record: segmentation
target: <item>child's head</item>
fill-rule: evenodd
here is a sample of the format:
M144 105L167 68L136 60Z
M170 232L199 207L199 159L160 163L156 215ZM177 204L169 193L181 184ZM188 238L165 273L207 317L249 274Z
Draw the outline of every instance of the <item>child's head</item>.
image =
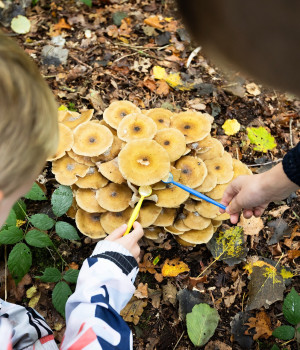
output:
M4 222L13 202L28 191L34 180L50 155L55 153L58 139L57 108L54 98L48 86L41 76L34 62L11 40L0 33L0 161L0 226Z
M204 49L218 59L226 63L232 63L261 80L274 86L300 94L300 71L299 67L300 57L299 39L300 35L300 23L299 19L300 5L299 0L253 0L249 1L233 0L177 0L180 13L183 17L185 23L193 36Z

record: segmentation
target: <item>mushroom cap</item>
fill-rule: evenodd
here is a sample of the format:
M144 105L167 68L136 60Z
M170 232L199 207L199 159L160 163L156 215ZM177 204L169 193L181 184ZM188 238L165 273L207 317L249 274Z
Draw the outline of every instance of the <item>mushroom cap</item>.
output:
M206 193L207 196L212 198L213 199L217 199L222 198L224 193L226 189L229 184L230 183L225 183L227 184L221 184L217 185L214 189Z
M74 142L74 138L73 135L72 130L60 122L58 125L59 129L59 141L57 149L55 154L51 157L46 160L51 161L53 161L63 157L66 153L66 151L70 151L73 146Z
M186 241L182 239L181 240L181 236L174 236L174 239L181 245L187 247L195 247L196 245L197 244L193 244Z
M121 173L119 169L118 160L118 158L116 158L112 160L104 163L97 163L98 168L100 172L104 177L108 179L112 182L119 184L126 182Z
M253 175L252 171L248 168L246 164L243 163L239 160L233 158L232 161L233 168L234 174L233 179L234 179L241 175Z
M195 206L196 211L203 217L205 218L214 219L220 214L219 209L218 207L210 203L203 200L203 201L197 203Z
M108 150L111 146L113 142L113 135L110 130L106 127L97 123L89 122L78 125L74 131L74 140L73 151L80 155L92 157L93 156L97 156L104 152Z
M169 226L173 225L173 223L175 219L176 213L176 209L174 208L160 208L162 209L159 215L153 224L155 226L160 226L162 227Z
M159 181L166 176L167 176L170 170L170 163L169 156L165 149L156 142L152 140L140 139L142 140L135 140L128 143L126 145L120 152L118 158L120 171L125 179L129 180L132 183L139 186L147 185L151 185Z
M94 190L90 189L81 189L81 188L76 191L76 201L78 206L85 211L91 213L100 213L107 212L105 211L107 210L100 206L96 199L96 193Z
M174 222L173 227L175 228L179 231L183 232L190 231L190 228L184 224L184 223L183 219L178 219Z
M203 182L200 186L195 189L199 192L208 192L214 189L217 185L217 178L216 174L208 172L208 173ZM190 197L196 200L199 200L199 198L195 196L192 196Z
M125 101L115 101L110 104L108 108L106 108L103 114L103 118L105 122L111 126L112 128L117 129L119 124L124 117L129 114L134 113L140 113L141 111L138 107L133 104L132 102L123 100Z
M149 239L153 240L157 240L159 238L159 234L162 233L163 233L163 229L162 229L159 227L149 227L144 229L144 236Z
M181 170L179 169L177 169L174 167L172 165L170 171L173 176L173 180L176 182L178 182L180 178L181 174ZM167 184L161 181L152 186L153 191L154 190L158 190L165 189Z
M207 175L207 169L205 164L200 158L189 156L184 156L176 162L176 168L181 170L180 182L185 185L190 187L193 188L199 187L203 182L205 178Z
M75 197L73 197L72 205L71 206L66 213L67 216L73 219L75 219L75 218L78 208Z
M103 120L92 120L92 122L98 123L98 124L106 126L112 133L115 136L117 136L117 130L114 128L113 128L102 119Z
M152 192L158 196L158 200L156 204L157 206L167 208L174 208L178 207L188 199L189 195L190 194L186 191L185 191L178 187L168 183L166 189L154 191Z
M100 220L101 214L97 213L89 213L79 208L76 214L75 219L77 227L81 233L93 239L97 239L106 237L106 234L100 222Z
M117 157L120 151L125 144L125 142L124 142L117 137L118 136L113 135L113 141L112 146L108 148L105 152L98 156L94 157L91 158L94 163L101 162L107 162Z
M133 209L129 207L125 211L119 212L108 212L101 215L100 221L103 228L105 232L109 234L119 227L124 224L127 224L129 220L132 213Z
M222 221L230 219L230 215L229 214L225 212L225 213L222 214L218 213L220 215L218 215L213 219L216 221Z
M73 151L71 150L67 152L68 156L75 160L77 162L81 164L83 164L89 166L94 166L94 164L90 157L78 155Z
M150 118L140 113L133 113L124 117L119 124L117 130L117 134L120 139L127 142L134 140L141 139L152 139L155 135L157 131L157 127L154 121Z
M167 129L162 129L158 131L154 139L157 143L161 145L168 153L170 158L171 163L172 162L178 159L185 153L186 149L186 144L184 135L177 129L173 128L165 128Z
M120 212L125 210L129 205L132 196L132 192L125 184L119 184L112 183L100 189L96 193L96 198L101 207L109 211L114 212Z
M192 230L183 234L180 238L187 242L194 244L199 244L206 243L212 238L214 231L212 224L211 223L208 227L202 230Z
M174 225L170 226L164 227L165 231L166 231L173 234L174 235L181 235L185 232L183 231L181 231L177 229L173 226Z
M175 128L179 130L183 133L186 138L186 143L190 143L201 140L208 136L211 130L211 122L206 116L201 113L189 111L183 112L172 116L171 121L171 127Z
M77 113L79 112L68 111L68 112L63 119L63 124L64 124L71 129L74 129L79 125L83 123L87 122L92 118L94 111L95 110L91 109L89 110L81 111L81 114Z
M222 225L222 221L220 220L216 220L212 219L211 222L214 228L217 228Z
M59 121L57 122L62 123L64 118L65 118L69 111L67 110L58 110L58 116L57 114L58 120Z
M166 128L169 128L171 120L171 117L173 114L174 113L169 110L164 108L156 108L145 111L142 111L143 114L145 114L149 117L156 123L157 127L158 130Z
M89 169L89 167L85 165L78 163L74 160L68 156L64 156L64 157L52 162L52 171L55 176L56 179L60 184L68 186L72 185L78 180L77 176L84 177L87 173Z
M142 206L140 210L139 215L137 220L142 226L144 228L151 226L156 220L158 217L162 209L162 208L156 206L155 203L149 202L150 201L145 201Z
M224 153L224 148L221 142L218 140L209 136L204 139L203 140L198 142L199 148L197 149L197 153L199 157L203 160L213 159L218 157L222 157Z
M232 163L232 159L230 160L228 156L225 152L223 157L218 157L214 159L207 160L206 159L205 164L209 173L214 173L217 177L217 184L223 184L227 183L232 180L234 174L233 169Z
M184 209L190 212L194 212L196 211L195 207L197 203L192 199L191 198L187 200L184 205Z
M96 167L90 167L87 173L84 177L78 179L76 183L76 184L79 188L88 189L98 189L103 187L107 185L108 181L106 178L99 173Z
M187 218L183 219L184 224L190 229L197 230L202 230L206 228L211 224L211 220L207 218L202 217L197 211L193 212L190 212L186 211L185 213Z

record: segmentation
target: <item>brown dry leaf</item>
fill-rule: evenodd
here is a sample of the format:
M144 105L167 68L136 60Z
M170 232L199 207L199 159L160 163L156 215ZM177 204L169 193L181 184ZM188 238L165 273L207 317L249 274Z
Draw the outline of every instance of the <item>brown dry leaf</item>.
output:
M248 93L254 96L256 96L260 94L261 92L258 86L254 83L250 83L246 85L246 89Z
M148 288L148 295L149 299L151 299L152 306L155 308L159 308L160 304L161 297L162 293L160 289L152 289Z
M139 283L138 287L137 288L134 293L134 296L138 298L139 299L143 299L148 298L148 285L147 283L143 284L144 283Z
M79 265L74 262L72 262L69 264L69 268L74 270L78 270L79 269Z
M126 306L121 310L120 314L126 322L132 322L136 325L138 324L140 317L142 314L147 304L147 301L142 300L144 299L139 299L134 296L133 296Z
M165 284L162 288L163 294L163 301L168 302L170 302L174 307L176 303L177 288L176 290L176 288L169 279L166 286Z
M205 347L204 350L231 350L232 348L232 347L218 340L214 341L210 341Z
M161 80L157 82L158 87L157 88L156 93L159 95L167 96L168 95L170 90L169 85L163 80Z
M139 268L140 272L148 272L152 274L155 274L156 272L155 266L153 264L150 260L151 257L152 259L151 253L146 253L143 258L143 262L139 263Z
M161 29L164 27L161 23L160 18L159 20L158 16L151 16L147 18L144 21L145 24L149 26L154 28Z
M249 327L245 334L249 335L249 334L248 330L254 328L256 332L257 333L253 336L253 340L256 340L260 338L268 339L272 334L271 323L269 316L267 315L265 311L261 311L255 316L257 317L253 317L249 318L249 322L244 324L249 326Z
M289 250L287 254L289 259L291 259L292 260L297 258L300 257L300 250Z
M53 25L50 29L50 36L56 36L60 35L63 29L71 29L71 26L67 23L66 22L64 18L61 18L58 23Z
M261 230L263 229L264 225L262 219L259 217L257 218L253 216L249 219L245 219L243 215L241 215L240 218L238 225L239 226L243 227L245 235L258 235Z
M113 38L117 38L119 34L118 27L115 25L109 25L106 29L106 31L108 35L109 36Z
M149 89L150 91L155 92L156 90L156 84L154 80L147 78L146 78L143 83L143 85Z
M190 271L190 270L187 264L181 261L179 261L179 258L176 258L171 260L167 259L164 264L162 268L162 275L165 277L175 277L179 275L181 273Z
M284 205L272 210L267 213L269 214L276 218L281 217L282 215L286 210L290 208L288 205Z
M161 273L157 273L157 271L154 276L157 281L158 283L159 281L159 283L163 281L163 275Z
M296 237L300 237L300 232L298 231L299 227L297 224L293 229L292 234L291 232L291 237L284 240L284 244L288 247L294 249L295 249L293 239Z
M197 288L198 284L204 283L208 283L207 279L207 275L200 277L189 277L189 282L188 280L189 286L189 288L192 289L195 287Z

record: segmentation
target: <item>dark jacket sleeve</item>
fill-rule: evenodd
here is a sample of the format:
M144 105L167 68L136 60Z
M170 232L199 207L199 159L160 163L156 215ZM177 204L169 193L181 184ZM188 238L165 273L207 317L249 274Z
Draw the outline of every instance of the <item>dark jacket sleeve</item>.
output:
M289 179L300 187L300 141L295 148L292 149L284 156L282 164L283 164L283 169L285 173Z

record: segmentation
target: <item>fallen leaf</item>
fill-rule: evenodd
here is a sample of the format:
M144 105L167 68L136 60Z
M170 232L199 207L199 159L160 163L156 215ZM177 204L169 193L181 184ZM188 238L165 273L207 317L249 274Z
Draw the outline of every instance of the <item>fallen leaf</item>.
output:
M288 258L292 260L297 258L300 257L300 250L289 250L287 254Z
M249 219L245 219L243 215L243 213L240 217L240 220L237 225L243 228L245 234L253 236L254 235L258 235L260 231L264 228L264 225L262 220L260 217L256 218L257 217L253 216Z
M180 320L185 320L186 316L186 314L192 312L193 307L198 304L203 303L208 303L210 302L210 298L207 294L203 294L196 290L182 289L177 294L177 299L179 303L179 308L178 312Z
M69 264L69 268L74 270L78 270L79 269L79 265L74 262L72 262Z
M26 17L21 15L17 15L19 16L14 17L11 22L11 28L15 33L20 34L25 34L30 32L31 24L30 20Z
M249 326L249 330L253 328L255 329L256 333L253 337L253 340L258 340L256 339L262 338L267 339L272 335L271 322L269 317L264 310L262 310L254 317L249 318L249 322L244 324ZM245 334L249 334L248 329Z
M159 95L167 96L169 94L169 90L170 92L169 85L163 80L161 80L157 82L158 87L157 88L156 93Z
M163 29L164 26L161 24L161 20L157 17L159 16L151 16L147 18L144 21L145 24L151 27L159 29Z
M29 288L26 292L26 296L28 299L32 298L37 291L37 287L35 286L33 286Z
M155 92L157 87L156 88L156 84L154 80L147 78L143 81L143 85L149 89L150 91Z
M235 341L240 345L242 349L250 349L252 348L253 340L251 336L245 334L245 331L249 328L245 325L252 313L248 312L238 312L234 317L230 324L231 328L231 332Z
M155 308L159 308L160 304L161 298L162 293L160 289L152 289L148 288L148 298L151 299L152 306Z
M35 308L39 301L41 296L41 292L37 292L34 296L32 296L28 304L29 307L34 308Z
M162 287L163 295L163 301L168 302L170 302L174 307L176 303L176 298L177 290L175 286L174 286L170 280L168 280L167 284Z
M103 112L105 109L105 105L99 91L93 90L95 89L91 89L90 88L89 93L86 97L86 99L88 99L93 107L97 112Z
M229 119L225 121L225 122L222 126L222 127L224 130L226 135L234 135L238 132L239 132L241 126L239 122L235 119Z
M109 36L113 38L117 38L119 35L119 31L117 26L115 25L109 25L106 29L106 31L108 35Z
M205 276L199 277L189 277L189 286L187 286L191 289L194 289L192 288L197 287L198 284L207 283L208 283L206 274Z
M147 301L142 300L144 299L139 299L134 296L133 296L126 306L121 310L120 314L126 322L132 322L136 325L137 325L144 310L147 304Z
M271 221L267 224L268 226L269 227L274 229L274 232L272 236L267 243L268 245L272 245L278 243L284 236L288 236L291 234L292 230L289 226L286 221L281 218Z
M212 238L207 244L207 247L210 251L216 260L220 260L225 262L230 266L234 265L244 260L247 254L248 249L244 245L244 241L243 228L236 226L228 229L228 230L216 232Z
M151 254L152 253L146 253L143 258L143 260L140 264L139 262L139 268L140 272L148 272L152 274L155 274L157 272L154 265L153 264L150 260Z
M163 277L161 273L157 273L157 271L154 276L157 281L158 283L159 281L159 283L163 281Z
M266 153L270 150L273 150L277 145L274 138L264 127L260 127L256 128L252 127L253 128L247 128L247 134L249 139L252 144L257 145L253 149L257 151Z
M232 347L218 340L214 341L210 341L205 347L204 350L231 350L232 348Z
M290 208L288 205L284 205L272 210L267 213L269 214L276 218L282 216L282 215L286 210Z
M138 298L139 299L143 299L148 298L148 285L147 283L143 284L144 283L139 283L138 287L137 288L134 293L134 296Z
M258 86L254 83L250 83L246 85L246 89L248 93L254 96L256 96L260 94L261 94L261 92Z
M50 29L50 36L56 36L60 35L63 29L71 29L71 26L67 23L66 22L64 18L61 18L58 23L54 24Z
M176 258L171 260L167 259L164 264L162 268L162 275L165 277L175 277L181 273L188 271L190 271L188 265L181 261L179 261L179 258Z

